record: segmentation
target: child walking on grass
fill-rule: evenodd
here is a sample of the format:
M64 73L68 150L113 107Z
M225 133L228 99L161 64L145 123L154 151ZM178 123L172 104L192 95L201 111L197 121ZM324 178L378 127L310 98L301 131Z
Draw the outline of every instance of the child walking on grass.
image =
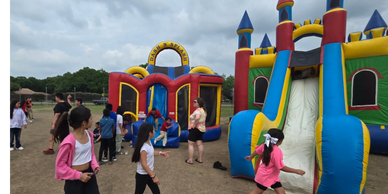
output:
M155 135L155 130L152 124L148 123L145 123L140 126L134 152L132 158L132 162L138 163L137 166L136 181L135 194L143 194L147 184L151 190L153 194L161 194L158 186L159 180L155 173L153 172L154 168L154 156L162 156L165 158L169 157L168 153L171 151L160 152L155 152L153 147L150 141Z
M304 176L305 171L299 169L295 169L285 166L283 162L283 156L282 152L278 146L281 145L284 138L284 134L281 130L272 128L268 132L268 134L265 134L266 139L264 143L256 147L256 149L250 156L246 156L246 160L250 161L259 154L262 155L262 162L260 165L255 177L255 181L257 186L250 194L261 194L269 187L273 188L277 194L285 194L285 190L282 186L279 178L280 170L285 172L294 173Z
M65 180L65 184L64 188L65 194L99 194L99 189L97 183L96 176L100 170L99 164L97 162L94 152L93 133L88 130L93 124L91 110L82 106L78 106L71 112L69 120L67 121L68 113L64 112L59 118L55 125L54 140L56 142L61 142L55 164L55 178L59 180ZM73 132L69 134L69 124L74 129Z

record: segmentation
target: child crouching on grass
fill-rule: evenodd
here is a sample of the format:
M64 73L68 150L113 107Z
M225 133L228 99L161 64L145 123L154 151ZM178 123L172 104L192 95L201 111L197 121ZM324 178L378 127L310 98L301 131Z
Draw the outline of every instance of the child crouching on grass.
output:
M162 156L165 158L169 157L168 153L171 151L160 152L155 152L153 147L150 141L155 135L155 130L152 124L148 123L145 123L140 126L134 152L132 158L132 162L139 163L137 164L136 183L135 194L143 194L147 184L151 190L153 194L161 194L158 186L159 180L155 173L153 172L154 168L153 163L154 165L154 156Z

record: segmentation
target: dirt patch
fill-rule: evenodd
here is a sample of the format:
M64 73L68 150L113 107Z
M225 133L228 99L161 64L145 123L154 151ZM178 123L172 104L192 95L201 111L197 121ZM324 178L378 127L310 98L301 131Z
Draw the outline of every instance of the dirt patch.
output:
M180 147L173 149L161 149L157 148L154 150L167 150L172 151L169 158L165 159L160 157L155 157L155 172L158 176L161 182L160 187L162 193L181 194L214 194L223 193L234 194L249 193L255 187L255 183L251 180L231 177L228 147L227 142L228 123L228 118L221 118L222 135L220 139L216 141L204 143L205 151L203 165L195 162L193 166L187 164L183 161L188 158L187 147L187 143L181 142ZM34 110L35 121L28 125L28 129L23 129L21 137L21 142L25 150L21 151L15 150L10 153L10 179L11 183L10 187L11 193L19 194L26 193L30 194L63 193L64 181L59 181L54 178L55 161L58 150L58 143L54 146L55 155L45 155L41 152L48 148L48 143L50 124L53 115L52 108L46 108L44 109ZM100 193L105 194L110 194L133 193L135 188L135 182L136 164L131 162L131 157L134 149L128 146L128 142L123 142L124 150L128 150L130 154L117 156L118 160L112 165L105 164L101 166L101 172L97 175L97 179ZM372 155L370 155L368 171L368 179L366 185L366 193L371 194L379 194L383 191L388 191L388 157ZM214 161L220 161L223 166L227 167L227 171L223 171L213 168ZM102 112L93 111L93 121L96 122L101 118ZM100 144L98 142L94 150L97 157ZM147 187L145 194L151 193ZM268 191L264 193L272 194L276 192Z

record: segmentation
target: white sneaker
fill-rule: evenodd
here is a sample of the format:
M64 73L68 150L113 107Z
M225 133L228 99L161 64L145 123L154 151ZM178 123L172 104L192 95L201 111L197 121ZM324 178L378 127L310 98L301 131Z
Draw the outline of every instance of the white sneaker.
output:
M105 156L102 160L102 162L108 162L108 158L106 157Z
M10 147L10 151L13 151L15 149L12 147Z
M24 150L25 149L21 146L18 148L16 149L20 150Z
M31 123L34 121L32 120L28 121Z

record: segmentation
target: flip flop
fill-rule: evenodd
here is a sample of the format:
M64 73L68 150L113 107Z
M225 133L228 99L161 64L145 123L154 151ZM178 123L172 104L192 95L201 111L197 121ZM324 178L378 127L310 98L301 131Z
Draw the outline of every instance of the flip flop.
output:
M187 164L193 165L193 163L189 163L187 158L185 161Z
M204 162L199 162L198 158L194 160L199 163L203 163Z
M111 161L109 161L109 165L112 165L114 163Z

